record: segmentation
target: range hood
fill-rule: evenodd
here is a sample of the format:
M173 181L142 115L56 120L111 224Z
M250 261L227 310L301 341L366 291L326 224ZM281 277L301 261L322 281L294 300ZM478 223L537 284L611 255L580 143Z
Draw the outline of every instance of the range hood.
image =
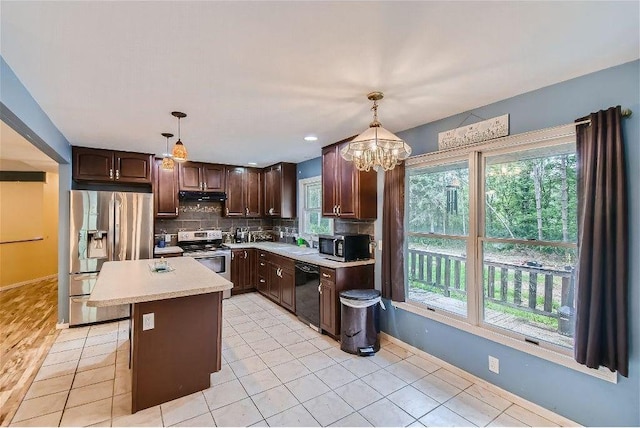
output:
M178 195L179 196L179 200L190 201L215 202L224 202L227 198L226 193L222 192L215 192L193 191L180 191Z

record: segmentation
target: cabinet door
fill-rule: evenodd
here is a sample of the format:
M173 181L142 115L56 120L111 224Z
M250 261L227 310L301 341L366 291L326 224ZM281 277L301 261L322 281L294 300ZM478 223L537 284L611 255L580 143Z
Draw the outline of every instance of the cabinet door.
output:
M260 170L252 168L245 168L245 214L249 217L261 217L263 212L262 203L262 173Z
M281 213L281 166L277 165L269 168L265 172L265 213L267 216L280 217Z
M322 215L326 217L336 217L335 209L338 197L336 186L337 168L339 164L337 156L340 156L336 147L330 147L323 150L322 157Z
M227 199L225 202L225 215L230 217L245 216L246 211L246 207L244 202L245 198L244 193L244 168L240 167L228 168L226 171L226 187Z
M210 164L202 164L201 171L203 178L204 187L204 191L217 191L222 192L225 188L225 167L222 165Z
M335 283L322 279L320 281L320 328L335 336L337 336L339 332L336 331L336 308L335 287Z
M245 289L250 290L255 289L256 277L256 262L255 264L256 256L256 249L247 249L246 251L247 253L245 261Z
M231 271L231 281L234 285L232 291L234 292L241 291L244 287L245 266L244 259L244 250L238 249L232 250Z
M102 181L113 181L115 177L115 169L113 163L113 152L108 150L93 149L73 146L72 150L73 156L73 168L72 172L73 180Z
M356 181L358 172L353 163L345 160L338 154L336 160L339 165L336 169L338 174L337 185L337 194L336 203L338 206L338 218L357 218L356 209L356 199L358 191Z
M280 303L284 308L288 309L293 312L295 312L295 272L294 270L282 268L280 275Z
M146 183L151 184L151 173L152 155L140 153L120 152L114 152L115 166L115 181L126 183Z
M202 184L203 180L201 172L201 164L192 162L184 162L179 164L179 189L182 191L202 191Z
M280 302L280 297L281 279L279 275L280 267L276 264L270 263L269 274L268 293L268 297L274 301L279 304Z
M178 216L178 209L179 205L178 198L178 168L175 164L172 170L166 170L161 167L162 159L156 159L154 163L154 183L153 187L155 215L156 218L174 218Z

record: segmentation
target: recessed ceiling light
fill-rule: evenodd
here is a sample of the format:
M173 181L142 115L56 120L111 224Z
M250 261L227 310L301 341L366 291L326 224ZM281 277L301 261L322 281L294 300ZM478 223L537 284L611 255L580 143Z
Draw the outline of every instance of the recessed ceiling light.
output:
M248 165L255 166L258 164L255 162L248 162Z
M318 139L318 137L311 135L307 135L309 136L305 136L304 139L306 141L317 141Z

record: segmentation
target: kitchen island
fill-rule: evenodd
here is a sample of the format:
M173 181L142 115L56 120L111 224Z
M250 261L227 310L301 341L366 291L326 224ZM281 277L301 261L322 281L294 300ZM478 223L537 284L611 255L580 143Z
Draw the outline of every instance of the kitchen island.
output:
M168 260L169 272L153 272L154 260L115 261L104 263L87 305L98 307L127 304L132 305L131 316L131 336L132 412L154 406L210 387L210 374L221 369L222 307L222 291L232 288L233 284L188 256Z

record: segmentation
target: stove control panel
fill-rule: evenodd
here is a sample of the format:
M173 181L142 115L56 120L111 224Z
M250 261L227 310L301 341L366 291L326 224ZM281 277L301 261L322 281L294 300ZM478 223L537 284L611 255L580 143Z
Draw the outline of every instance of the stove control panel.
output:
M178 242L187 241L197 241L218 240L222 239L222 230L200 230L198 231L184 231L178 232Z

